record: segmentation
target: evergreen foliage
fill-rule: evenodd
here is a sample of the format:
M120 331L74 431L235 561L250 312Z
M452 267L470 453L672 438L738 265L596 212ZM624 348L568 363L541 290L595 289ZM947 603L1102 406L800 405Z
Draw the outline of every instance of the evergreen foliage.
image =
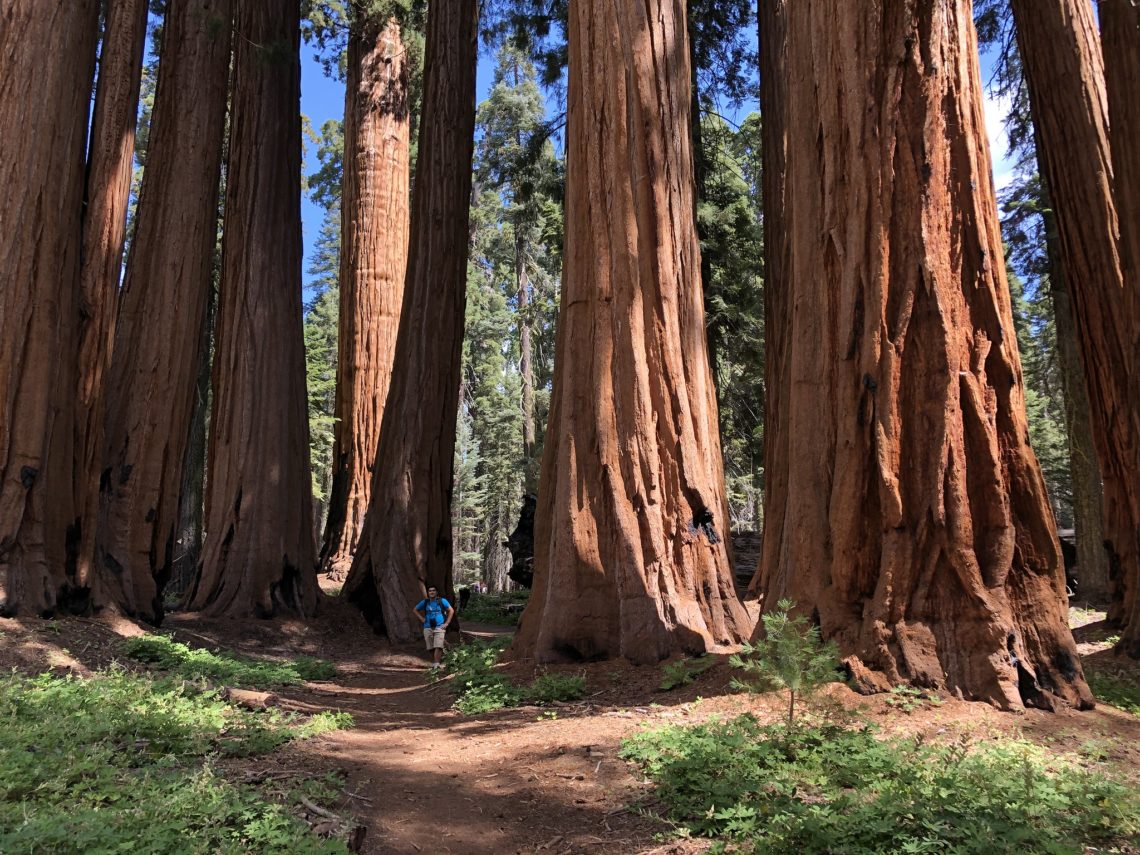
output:
M776 611L763 614L764 638L753 644L745 643L741 652L730 657L730 663L743 671L745 676L734 681L733 686L753 692L787 691L789 696L787 728L790 733L795 723L796 699L808 697L824 685L837 679L839 654L837 645L833 641L822 642L818 626L810 625L805 615L789 616L795 604L788 600L780 600Z

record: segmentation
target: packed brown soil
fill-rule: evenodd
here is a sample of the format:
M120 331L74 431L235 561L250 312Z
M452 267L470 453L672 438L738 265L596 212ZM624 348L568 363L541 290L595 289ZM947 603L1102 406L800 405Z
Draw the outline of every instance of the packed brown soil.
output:
M687 687L661 692L661 668L606 662L550 669L587 676L585 699L549 708L526 707L470 717L450 709L454 698L446 681L433 683L427 676L425 653L416 647L392 647L377 637L349 604L330 598L314 624L209 620L190 615L171 615L164 629L189 644L269 657L316 656L337 663L337 679L277 691L282 703L301 709L341 709L354 715L356 727L292 745L269 756L233 763L230 771L241 780L259 781L340 771L347 781L342 799L331 812L367 829L360 852L377 854L429 852L468 855L515 853L693 853L705 850L703 842L671 840L668 824L656 818L651 786L617 755L621 738L644 727L697 721L749 711L766 720L782 716L785 702L779 695L747 696L733 692L728 665L717 665ZM928 739L986 739L1018 735L1061 751L1095 746L1125 773L1140 778L1140 718L1103 705L1092 711L1003 713L988 705L945 698L940 706L927 704L908 713L892 707L889 696L863 697L837 683L826 691L827 701L847 714L875 721L887 733L923 733ZM120 660L123 637L143 631L131 622L0 620L0 668L89 672ZM1136 664L1110 653L1099 613L1076 614L1078 642L1092 667L1140 676ZM535 666L515 661L505 669L520 680L534 676ZM505 629L467 625L466 637L493 635ZM317 829L330 827L329 819L297 806Z

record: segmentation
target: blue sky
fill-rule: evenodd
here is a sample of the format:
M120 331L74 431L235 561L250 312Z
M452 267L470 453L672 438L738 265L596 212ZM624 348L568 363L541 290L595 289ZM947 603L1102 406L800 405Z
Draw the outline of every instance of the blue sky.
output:
M328 119L342 119L344 103L344 87L341 81L331 79L325 75L313 49L308 44L302 44L302 111L310 120L314 128L319 129ZM1008 105L998 102L987 95L985 103L986 121L994 163L995 181L999 194L1012 177L1012 164L1007 157L1005 136L1001 126ZM302 200L302 213L305 249L304 281L308 283L308 259L317 239L324 212L304 194ZM493 78L494 60L492 50L482 47L477 76L477 97L480 102L486 98ZM981 58L982 83L987 82L992 72L993 57L984 53ZM316 167L316 148L310 145L307 154L306 172L313 172ZM758 106L753 102L744 105L729 118L743 117Z

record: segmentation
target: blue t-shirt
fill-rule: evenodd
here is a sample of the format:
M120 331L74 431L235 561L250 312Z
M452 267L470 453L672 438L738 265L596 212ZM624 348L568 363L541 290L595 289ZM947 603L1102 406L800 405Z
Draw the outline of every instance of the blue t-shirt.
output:
M416 610L425 614L424 629L430 629L437 628L442 626L446 618L447 611L451 609L450 603L446 599L438 598L435 600L422 600L416 605Z

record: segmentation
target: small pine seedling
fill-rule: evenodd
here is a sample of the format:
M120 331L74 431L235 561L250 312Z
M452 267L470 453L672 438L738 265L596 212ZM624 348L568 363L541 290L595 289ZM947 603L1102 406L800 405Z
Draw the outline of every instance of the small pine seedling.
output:
M733 681L733 687L753 692L788 691L789 697L787 730L794 728L797 698L808 698L821 686L835 679L838 665L838 649L834 642L823 642L818 627L811 625L803 615L790 617L795 605L791 600L780 600L775 611L761 616L766 636L754 645L746 643L741 652L729 658L730 664L744 672L744 676Z

